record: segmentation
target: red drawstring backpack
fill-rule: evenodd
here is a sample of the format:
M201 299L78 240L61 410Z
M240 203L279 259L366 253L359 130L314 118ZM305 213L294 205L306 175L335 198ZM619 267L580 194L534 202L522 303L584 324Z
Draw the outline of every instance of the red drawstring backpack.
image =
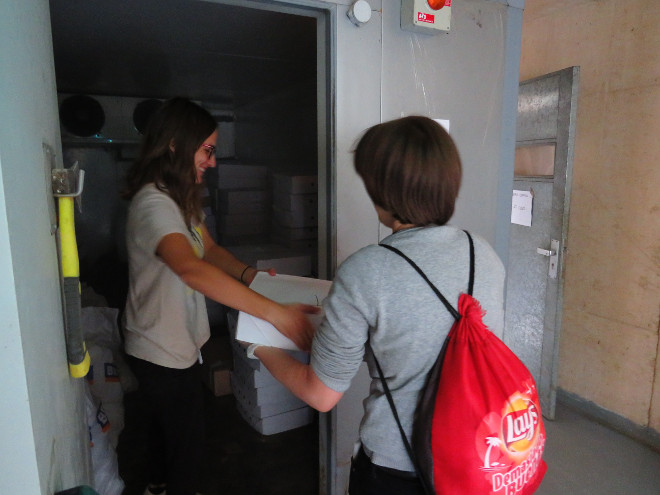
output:
M392 397L377 359L376 365L387 397L400 430L403 441L427 494L448 495L531 495L538 488L548 467L542 457L546 437L535 381L526 367L498 337L488 330L482 320L484 313L478 301L472 297L474 277L474 243L467 231L470 247L470 277L468 294L460 294L457 312L413 261L395 247L380 244L401 256L416 269L444 304L456 320L430 373L416 409L411 443L406 439Z

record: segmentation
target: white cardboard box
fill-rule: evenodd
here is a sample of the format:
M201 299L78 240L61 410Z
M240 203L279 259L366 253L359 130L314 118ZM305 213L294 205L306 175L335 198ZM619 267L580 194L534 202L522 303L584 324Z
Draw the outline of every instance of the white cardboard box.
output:
M300 256L295 256L284 258L279 258L258 260L255 267L260 270L270 268L274 268L278 274L282 274L306 277L310 276L312 272L311 256L307 255Z
M266 368L255 370L243 359L234 359L233 373L240 382L242 384L247 387L256 388L271 386L279 383Z
M293 240L285 239L274 237L272 240L279 243L283 246L293 249L303 251L307 251L313 253L318 247L316 239L303 239ZM313 255L313 259L312 263L314 264L315 257Z
M271 385L257 388L249 385L242 381L240 376L235 373L231 373L231 386L236 396L241 398L245 402L256 405L270 404L291 401L294 396L285 386L278 382Z
M294 228L287 227L277 224L277 222L272 222L271 227L271 231L274 238L278 240L294 241L295 240L308 240L317 239L318 235L318 230L317 226Z
M312 211L316 212L318 209L318 197L316 193L310 194L292 194L286 193L278 189L273 189L273 205L278 208L285 210L295 211L297 210L308 211Z
M231 214L222 213L217 216L218 228L225 229L229 229L243 226L246 224L252 224L262 226L267 223L269 223L269 216L267 211L262 212L242 213Z
M251 359L247 357L247 347L240 344L236 339L238 321L237 310L230 310L227 315L228 331L229 331L231 347L234 364L239 360L246 364L252 369L260 371L268 371L259 359ZM309 364L310 360L310 353L298 350L284 350L295 359L305 364Z
M237 402L240 402L240 406L250 413L250 415L259 418L264 418L308 406L303 401L294 396L285 401L276 403L258 405L250 404L242 398L236 395Z
M237 402L237 408L242 417L256 430L263 435L271 435L303 426L311 423L314 417L314 411L309 407L304 407L279 414L263 418L254 417L247 411L241 407L239 402Z
M295 175L273 174L273 190L286 194L307 194L316 193L318 190L318 177L315 175Z
M234 202L216 206L217 212L221 214L235 214L258 213L262 213L270 216L271 205L269 202L255 201L249 202Z
M292 303L302 303L322 307L322 302L330 290L331 282L312 278L283 275L272 276L259 271L249 288L275 301L283 304ZM236 333L236 338L242 341L262 344L286 349L299 350L293 342L282 334L270 323L241 311L239 314ZM322 309L318 314L308 316L314 326L318 327L323 317Z
M216 201L216 208L221 211L227 210L231 205L258 204L269 204L271 201L271 196L267 189L260 188L262 189L218 189L215 191Z
M304 211L300 210L298 211L284 210L273 207L273 217L278 223L288 228L297 228L310 227L318 225L318 215L317 211Z
M264 166L237 164L217 164L215 172L217 176L217 187L220 189L235 189L256 188L265 189L268 185L268 168Z
M231 236L241 236L257 234L266 234L269 230L269 221L268 217L261 213L241 215L228 215L222 214L217 217L217 233L224 234Z
M292 248L281 245L265 243L261 244L238 246L224 245L224 247L240 260L259 269L274 268L278 274L301 276L309 276L312 272L313 262L313 258L311 253L308 249L304 250Z

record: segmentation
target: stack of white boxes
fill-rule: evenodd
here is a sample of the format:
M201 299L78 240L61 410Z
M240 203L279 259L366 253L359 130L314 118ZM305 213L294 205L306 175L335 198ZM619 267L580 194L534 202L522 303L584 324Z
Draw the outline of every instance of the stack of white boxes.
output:
M277 274L282 274L308 277L312 275L312 258L310 254L300 249L294 249L284 246L276 244L262 244L258 245L234 246L226 246L227 250L242 261L260 270L264 270L274 268Z
M318 177L314 175L293 175L273 174L272 180L273 213L272 232L272 238L275 242L292 248L307 249L315 249L317 240L318 218Z
M259 360L247 358L246 348L232 338L233 369L231 373L231 387L236 400L237 409L241 415L255 430L264 435L271 435L303 426L312 422L314 418L314 410L292 394L272 376ZM295 358L304 363L309 363L309 353L288 351ZM231 312L228 316L230 335L235 335L236 317L235 312Z
M268 170L266 166L235 164L218 164L215 171L217 178L211 193L214 197L214 207L217 217L217 241L223 245L229 245L267 242L269 237L270 211L271 199L268 184Z

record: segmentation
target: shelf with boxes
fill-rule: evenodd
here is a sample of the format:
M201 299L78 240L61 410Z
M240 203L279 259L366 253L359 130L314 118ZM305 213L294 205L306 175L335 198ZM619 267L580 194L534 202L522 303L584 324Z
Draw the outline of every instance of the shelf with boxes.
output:
M271 174L266 166L242 164L219 164L208 172L206 201L208 224L213 223L216 239L222 246L234 246L270 243L292 248L316 251L316 241L318 237L318 183L316 175L299 175Z
M216 241L242 261L259 269L273 268L280 274L312 277L317 275L318 201L318 183L316 175L292 175L272 173L267 166L236 163L218 163L216 167L206 171L206 189L203 201L207 228ZM226 308L207 299L207 308L212 326L224 326Z
M241 164L218 164L215 169L208 172L207 184L211 209L215 217L216 239L223 246L253 243L263 243L269 241L269 228L271 213L271 196L268 181L268 170L265 166Z

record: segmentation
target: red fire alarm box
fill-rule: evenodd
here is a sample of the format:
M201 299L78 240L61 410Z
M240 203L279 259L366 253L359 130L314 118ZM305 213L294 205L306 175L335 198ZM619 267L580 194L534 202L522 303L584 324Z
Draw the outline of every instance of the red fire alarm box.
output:
M401 28L408 31L417 32L428 34L434 34L438 32L447 32L450 30L451 14L451 4L452 0L402 0L401 5Z

